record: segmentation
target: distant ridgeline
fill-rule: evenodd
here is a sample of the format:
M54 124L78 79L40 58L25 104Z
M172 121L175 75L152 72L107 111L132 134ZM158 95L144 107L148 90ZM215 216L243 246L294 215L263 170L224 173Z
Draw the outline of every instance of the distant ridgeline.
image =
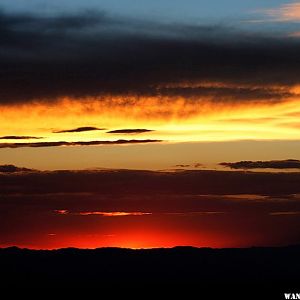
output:
M284 299L284 293L290 293L287 299L300 299L292 297L297 296L289 291L296 291L295 287L299 287L300 277L299 273L300 265L300 246L289 246L291 247L265 248L226 249L195 248L189 247L178 247L167 249L143 249L139 250L115 248L101 248L93 250L83 250L72 248L56 250L36 250L20 249L15 247L0 249L0 261L1 283L3 287L17 286L36 287L97 287L122 284L135 286L152 285L194 285L199 287L222 285L243 284L252 285L252 290L257 286L267 286L272 285L272 291L280 290L282 299Z

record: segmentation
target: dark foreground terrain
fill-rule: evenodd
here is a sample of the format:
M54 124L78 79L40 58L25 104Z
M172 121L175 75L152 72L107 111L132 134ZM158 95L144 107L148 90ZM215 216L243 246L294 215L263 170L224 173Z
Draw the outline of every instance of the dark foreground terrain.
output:
M0 250L1 287L46 287L50 288L59 287L82 287L133 286L140 287L148 285L181 286L188 285L200 287L213 286L222 286L233 287L237 285L248 285L251 291L258 286L268 286L279 291L300 291L300 246L277 248L222 249L215 249L183 247L168 249L137 250L113 248L104 248L95 250L65 249L49 251L20 249L15 247Z

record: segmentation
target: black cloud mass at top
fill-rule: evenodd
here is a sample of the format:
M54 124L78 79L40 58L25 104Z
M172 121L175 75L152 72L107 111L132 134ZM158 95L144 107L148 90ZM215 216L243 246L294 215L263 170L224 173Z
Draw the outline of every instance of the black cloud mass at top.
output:
M234 101L244 101L265 98L272 100L279 100L290 95L286 91L269 88L275 85L291 85L297 83L300 73L300 43L295 39L284 37L277 38L261 34L245 33L218 25L214 26L174 24L160 24L110 16L103 12L85 12L80 15L39 16L32 14L10 14L4 12L0 14L0 77L1 83L0 104L18 103L36 100L51 101L56 98L65 96L78 97L109 95L181 96L191 98L210 95L220 102L224 99L224 94ZM234 86L220 87L191 86L191 83L208 82L225 82Z

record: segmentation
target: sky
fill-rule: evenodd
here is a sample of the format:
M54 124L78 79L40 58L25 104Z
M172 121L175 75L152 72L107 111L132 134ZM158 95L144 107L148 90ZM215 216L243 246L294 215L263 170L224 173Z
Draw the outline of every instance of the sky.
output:
M38 248L118 246L123 247L158 247L184 245L222 247L234 247L260 245L282 245L299 243L299 197L300 137L300 1L250 1L162 0L144 1L124 0L82 1L2 0L0 6L0 166L1 189L0 212L3 230L0 234L0 246L17 246ZM227 177L231 178L228 189L217 185ZM135 191L135 182L150 181ZM92 178L91 185L80 186L87 178ZM183 180L184 190L174 193ZM206 186L200 183L206 176L210 179ZM251 188L240 189L239 181ZM176 209L172 207L172 201L178 202ZM40 197L44 199L43 205L39 205ZM286 176L281 184L280 176Z
M226 3L215 0L210 1L202 0L188 0L184 2L177 0L165 0L161 1L157 0L150 1L144 0L125 0L121 1L115 0L91 0L87 1L73 0L54 0L50 2L46 0L31 0L27 1L21 0L3 0L2 5L3 9L20 12L26 11L54 13L64 11L70 11L74 12L84 9L93 9L104 10L113 14L124 15L133 17L140 16L150 18L154 17L158 19L165 18L174 21L188 21L190 18L192 21L211 18L215 20L224 18L228 18L237 14L247 14L261 8L273 8L283 4L290 3L289 1L275 0L254 1L246 0L245 1L231 0L226 1Z

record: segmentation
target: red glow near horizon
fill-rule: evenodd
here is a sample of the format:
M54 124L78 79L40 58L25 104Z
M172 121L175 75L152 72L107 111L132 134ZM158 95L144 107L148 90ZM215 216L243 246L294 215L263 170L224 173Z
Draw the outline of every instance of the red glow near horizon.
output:
M202 210L175 209L176 197L167 200L160 195L159 201L143 198L133 205L130 200L121 199L127 205L111 200L107 202L100 199L85 200L80 198L80 205L71 205L72 198L58 209L40 208L40 198L36 199L34 210L29 206L22 207L22 201L15 209L7 210L1 221L3 225L0 229L1 236L0 247L16 246L24 248L37 249L53 249L73 247L82 248L119 247L136 249L143 248L167 248L179 246L186 246L220 248L263 246L275 246L297 244L299 237L299 217L298 201L287 200L279 203L269 200L272 205L285 205L283 209L266 209L267 199L263 204L260 198L251 199L224 197L220 199L213 197L206 199L196 197L197 204L202 201ZM161 201L168 201L169 210L160 208ZM193 203L185 200L184 205L193 205ZM156 209L151 208L152 203L157 204ZM115 206L120 209L114 211ZM126 206L131 209L126 210Z
M137 249L142 248L169 248L179 246L186 246L220 248L261 246L283 245L286 238L287 227L282 229L278 229L276 237L272 228L262 226L262 224L238 226L233 222L228 220L226 215L190 215L186 216L178 215L159 216L151 215L125 215L110 217L95 215L63 215L57 216L59 222L68 222L65 224L61 223L55 226L49 225L32 226L32 232L26 231L19 229L15 234L11 234L6 242L0 244L1 247L16 246L24 248L37 249L53 249L73 247L78 248L87 248L116 247ZM255 228L261 227L260 231ZM75 220L65 220L71 218Z
M209 247L214 248L231 247L235 245L219 237L215 237L203 234L196 236L192 234L183 235L170 232L157 231L149 232L138 231L136 232L132 232L116 234L96 235L98 234L75 235L57 234L51 233L47 236L35 241L32 240L28 243L19 243L1 245L1 247L16 246L23 248L38 249L55 249L72 247L86 249L92 249L104 247L115 247L137 249L164 248L170 248L179 246Z

